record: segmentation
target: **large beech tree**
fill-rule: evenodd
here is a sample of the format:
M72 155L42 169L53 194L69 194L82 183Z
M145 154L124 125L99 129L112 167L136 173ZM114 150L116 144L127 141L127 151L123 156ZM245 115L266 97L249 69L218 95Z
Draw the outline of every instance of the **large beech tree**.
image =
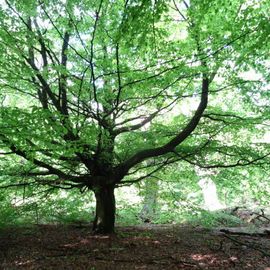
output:
M204 168L255 165L263 166L269 151L263 142L254 143L254 128L259 128L257 135L265 133L269 116L265 106L269 104L267 86L269 75L269 4L266 0L257 1L239 0L193 0L189 1L141 0L31 0L25 1L10 0L1 2L0 17L0 77L1 99L0 139L3 159L13 165L0 169L6 178L1 187L28 186L47 186L66 189L78 188L82 191L93 191L96 199L96 214L94 222L94 231L100 233L113 233L115 220L115 188L151 177L168 164L181 160Z

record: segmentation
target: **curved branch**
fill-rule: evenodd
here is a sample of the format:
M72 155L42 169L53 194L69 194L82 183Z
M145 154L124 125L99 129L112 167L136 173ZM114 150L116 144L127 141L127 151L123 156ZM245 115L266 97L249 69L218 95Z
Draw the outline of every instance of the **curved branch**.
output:
M1 134L0 135L2 137L1 140L7 145L9 145L10 150L15 154L22 157L27 160L28 160L37 166L40 167L47 169L50 174L56 175L64 179L70 179L70 176L66 174L60 170L42 161L35 158L29 157L26 152L17 148L5 135Z
M208 103L209 80L204 73L202 83L202 87L201 100L194 115L184 129L180 132L172 139L167 143L162 146L155 148L143 150L137 153L118 166L117 168L119 174L122 175L126 174L129 170L131 168L137 164L148 158L160 156L173 151L175 147L182 143L196 128L199 123L200 119L201 119L206 108Z
M225 164L221 163L218 163L210 165L204 165L197 161L192 161L188 159L184 158L182 159L189 163L193 165L197 166L204 169L225 168L242 167L253 165L262 165L270 163L268 161L262 162L258 162L270 156L270 153L268 153L264 155L259 157L252 160L239 159L234 163Z
M116 136L122 133L127 132L133 131L138 129L142 127L146 124L152 121L158 113L159 111L159 110L151 114L139 123L137 124L125 127L123 127L119 128L112 133Z

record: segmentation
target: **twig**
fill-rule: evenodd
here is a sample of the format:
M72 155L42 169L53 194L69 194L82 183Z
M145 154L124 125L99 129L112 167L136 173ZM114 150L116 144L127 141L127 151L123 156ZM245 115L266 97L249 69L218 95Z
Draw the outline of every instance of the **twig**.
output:
M264 256L269 257L270 257L270 253L265 252L262 248L256 247L254 245L250 244L240 241L239 240L229 236L225 234L222 235L227 238L233 242L237 243L237 244L246 246L250 248L258 251L261 252Z

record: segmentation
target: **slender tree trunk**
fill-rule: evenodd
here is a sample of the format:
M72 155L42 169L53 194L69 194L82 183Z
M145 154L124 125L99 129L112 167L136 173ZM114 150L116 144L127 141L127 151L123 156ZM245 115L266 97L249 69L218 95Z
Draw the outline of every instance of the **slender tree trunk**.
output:
M115 220L115 213L116 207L115 202L114 187L110 186L106 186L106 187L99 188L94 191L96 199L96 213L93 228L94 233L103 234L107 234L112 233L114 232Z
M152 221L154 219L156 211L157 203L158 192L159 188L159 184L157 180L155 178L152 182L150 179L145 182L145 193L143 201L143 207L139 215L142 221L147 223Z

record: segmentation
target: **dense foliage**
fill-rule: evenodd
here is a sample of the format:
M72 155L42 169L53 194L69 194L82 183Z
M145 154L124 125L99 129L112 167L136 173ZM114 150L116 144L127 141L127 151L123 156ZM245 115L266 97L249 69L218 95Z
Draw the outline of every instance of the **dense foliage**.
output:
M232 175L240 176L242 172L257 186L269 162L269 146L266 141L269 130L269 42L270 31L269 18L270 4L267 0L192 1L116 1L108 0L90 1L86 0L28 1L11 0L2 2L0 12L0 66L1 108L0 112L1 186L6 193L6 188L21 187L25 194L48 193L56 189L79 189L82 193L90 190L94 192L96 200L94 230L101 233L113 231L115 216L115 188L155 178L163 189L179 189L179 196L185 196L181 192L186 186L195 186L201 169L219 169L217 186L240 186ZM172 185L164 180L178 180ZM254 173L260 177L249 177Z

